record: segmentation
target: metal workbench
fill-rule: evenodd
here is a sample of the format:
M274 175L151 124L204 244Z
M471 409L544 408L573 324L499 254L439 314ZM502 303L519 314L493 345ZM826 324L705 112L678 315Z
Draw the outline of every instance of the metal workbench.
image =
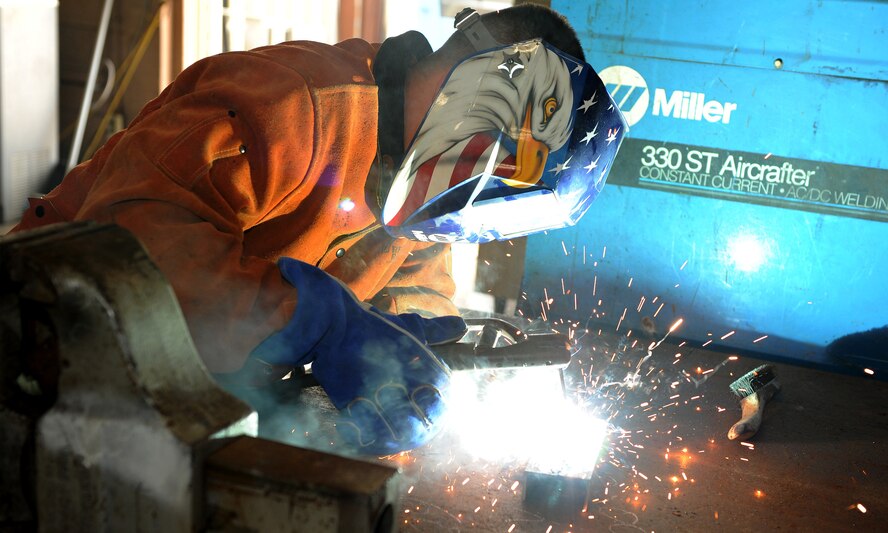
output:
M730 360L715 372L705 373L725 361L729 355L696 347L662 343L647 363L676 373L683 369L698 380L708 377L699 387L687 380L668 394L635 394L616 404L621 432L612 433L589 483L588 500L577 507L576 482L560 487L564 501L552 500L549 507L526 501L526 481L523 465L472 459L454 445L457 436L446 433L422 449L391 459L403 468L405 493L400 526L403 531L635 531L875 531L883 529L888 503L888 385L871 375L850 376L779 364L775 368L783 389L766 407L762 428L750 442L728 441L726 431L740 416L738 401L727 385L763 361L745 357ZM607 357L621 339L604 333L596 342ZM631 351L620 354L632 360Z

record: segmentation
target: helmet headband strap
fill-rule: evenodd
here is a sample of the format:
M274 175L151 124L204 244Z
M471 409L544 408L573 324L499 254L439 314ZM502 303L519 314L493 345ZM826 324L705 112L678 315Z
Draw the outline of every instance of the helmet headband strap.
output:
M472 8L465 8L456 15L454 22L454 27L462 33L469 41L476 51L481 51L502 46L490 33L481 20L481 16Z
M388 38L382 43L374 61L373 68L374 77L378 87L378 134L377 138L379 157L389 156L395 169L399 167L404 157L404 111L405 81L410 68L433 52L426 38L420 32L410 31L401 35ZM393 172L382 172L376 195L381 208L381 199L387 192L394 177Z

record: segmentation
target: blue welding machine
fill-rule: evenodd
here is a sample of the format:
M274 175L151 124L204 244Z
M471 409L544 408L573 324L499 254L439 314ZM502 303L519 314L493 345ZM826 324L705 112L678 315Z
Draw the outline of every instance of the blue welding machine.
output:
M681 317L682 325L674 334L698 346L757 354L761 357L836 370L888 372L888 149L888 62L884 38L888 30L888 3L870 0L825 2L790 0L784 2L675 0L658 3L555 0L551 6L567 17L580 36L588 62L598 71L631 127L601 195L578 226L528 238L522 306L523 314L627 330L647 328L661 335Z

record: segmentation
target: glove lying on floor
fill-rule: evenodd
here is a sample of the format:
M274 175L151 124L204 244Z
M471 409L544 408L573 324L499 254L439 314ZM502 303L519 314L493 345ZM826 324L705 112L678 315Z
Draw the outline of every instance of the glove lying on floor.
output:
M358 447L361 453L379 455L399 452L424 444L438 432L437 424L445 410L444 396L450 380L450 371L427 347L456 341L466 333L466 324L460 317L454 316L427 319L411 313L396 315L386 313L359 301L345 285L320 269L300 261L282 257L277 263L283 275L298 291L297 307L289 323L258 346L251 355L270 364L312 365L312 373L342 415L337 427L342 438Z

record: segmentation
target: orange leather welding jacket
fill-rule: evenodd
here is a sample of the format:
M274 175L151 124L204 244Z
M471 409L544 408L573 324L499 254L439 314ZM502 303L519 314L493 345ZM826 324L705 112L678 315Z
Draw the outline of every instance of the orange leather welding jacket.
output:
M252 348L287 323L297 305L325 305L321 302L299 302L295 289L281 277L275 261L283 255L316 265L345 282L358 297L391 312L422 310L434 314L458 314L450 299L454 291L448 247L391 238L381 229L371 208L375 192L368 190L377 149L377 88L372 77L373 45L354 39L332 46L317 43L295 42L209 57L192 65L140 112L127 129L114 135L91 159L74 168L57 188L32 204L15 231L59 221L88 220L118 224L135 233L170 282L178 298L199 351L210 372L227 372L239 369Z

